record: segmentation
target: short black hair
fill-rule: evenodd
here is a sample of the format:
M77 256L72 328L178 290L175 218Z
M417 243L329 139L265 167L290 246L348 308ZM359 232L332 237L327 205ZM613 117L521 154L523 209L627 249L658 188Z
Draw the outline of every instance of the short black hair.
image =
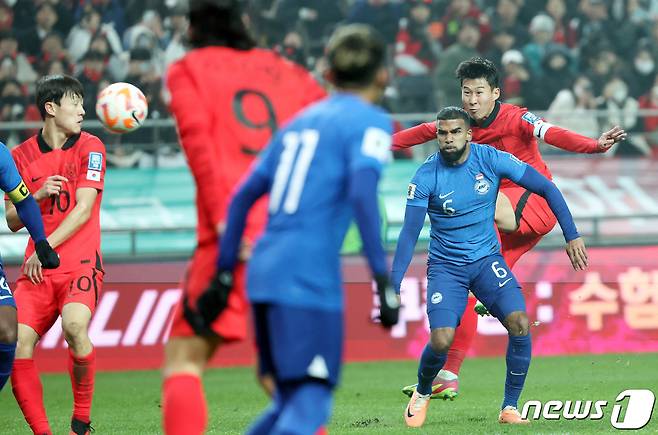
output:
M188 15L190 24L189 41L192 48L199 48L209 46L223 46L240 50L249 50L256 46L255 40L247 28L242 18L244 0L190 0Z
M499 83L500 81L497 69L494 63L487 59L479 57L474 57L459 64L455 72L456 78L460 80L460 85L462 85L465 79L475 79L484 78L492 89L500 87Z
M471 119L468 113L462 108L454 106L448 106L443 108L437 113L436 120L437 122L441 120L446 120L463 119L467 127L470 128L470 121Z
M62 98L66 95L70 95L84 98L84 94L82 84L76 78L66 75L48 75L39 79L36 84L36 103L42 119L45 120L46 116L45 103L52 102L59 105Z
M331 37L327 45L326 54L330 70L333 76L334 85L340 88L359 88L371 84L379 69L384 65L386 50L382 36L370 26L362 24L351 24L337 28Z

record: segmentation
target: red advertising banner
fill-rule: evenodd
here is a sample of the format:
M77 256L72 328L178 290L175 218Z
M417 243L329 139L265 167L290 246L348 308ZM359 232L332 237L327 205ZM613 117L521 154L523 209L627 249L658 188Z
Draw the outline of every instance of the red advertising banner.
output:
M529 317L537 324L531 328L534 355L554 355L580 353L641 352L658 351L658 246L590 249L590 268L583 272L574 272L564 251L537 251L527 254L516 266L515 273L524 286ZM173 309L182 294L176 282L184 273L184 263L108 265L104 289L89 331L97 350L99 370L122 370L156 368L161 365L163 345L167 338ZM364 263L360 258L347 258L344 263L346 302L346 336L345 353L347 361L417 358L428 338L428 327L425 313L426 285L424 256L416 256L402 286L403 306L400 323L390 331L384 331L371 320L377 310L372 307L376 302ZM66 367L66 345L58 322L40 341L36 355L39 368L45 371L64 371ZM480 318L478 332L469 356L504 355L506 347L506 332L495 318ZM212 361L214 365L240 365L254 363L253 339L223 347ZM9 275L14 277L16 271L9 270Z

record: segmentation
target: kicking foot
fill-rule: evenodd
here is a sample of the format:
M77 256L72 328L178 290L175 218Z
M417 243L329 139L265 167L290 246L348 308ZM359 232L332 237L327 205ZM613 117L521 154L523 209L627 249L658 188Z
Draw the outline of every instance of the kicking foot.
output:
M420 394L416 391L414 391L406 408L404 418L408 427L421 427L425 420L430 401L430 394L424 395Z
M498 420L500 424L529 424L530 421L522 418L517 408L511 406L507 406L500 412Z
M454 400L458 395L459 380L456 377L454 380L450 380L443 378L438 374L432 385L431 399ZM418 384L414 384L403 387L402 392L410 398L416 390Z

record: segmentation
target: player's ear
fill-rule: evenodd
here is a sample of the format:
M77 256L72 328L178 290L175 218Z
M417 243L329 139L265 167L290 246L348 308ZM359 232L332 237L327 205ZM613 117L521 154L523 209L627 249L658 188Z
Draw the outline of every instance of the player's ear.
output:
M56 109L55 108L56 104L53 102L47 102L44 104L45 108L46 114L51 116L55 116Z
M388 85L389 81L389 75L388 71L385 67L381 67L377 72L375 76L375 83L379 88L384 89Z
M466 133L466 138L469 143L472 139L472 129L470 128L469 127Z
M496 87L494 87L492 91L492 95L495 100L497 100L500 96L500 88Z

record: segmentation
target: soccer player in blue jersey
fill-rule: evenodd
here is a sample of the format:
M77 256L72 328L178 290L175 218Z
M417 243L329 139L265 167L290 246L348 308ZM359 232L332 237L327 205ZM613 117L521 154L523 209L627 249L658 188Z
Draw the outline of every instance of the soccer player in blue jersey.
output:
M9 200L13 203L22 222L29 232L35 243L35 250L43 268L53 269L59 266L59 258L46 239L41 213L39 207L27 188L20 175L9 151L4 144L0 143L0 187L6 194ZM10 374L14 359L17 339L17 318L16 305L1 263L0 264L0 391L3 388Z
M530 166L512 155L489 146L472 143L469 114L461 108L447 106L437 114L437 137L440 152L431 155L417 171L408 188L405 216L393 263L392 278L394 287L399 292L401 282L411 260L415 245L427 214L431 224L428 266L427 309L431 331L430 340L422 354L418 370L418 385L403 415L409 427L422 427L429 406L433 380L444 364L458 324L467 302L469 289L508 330L507 369L504 398L499 423L528 423L517 411L517 403L524 384L531 357L531 343L525 303L520 286L500 253L500 246L494 226L496 199L501 179L505 178L545 198L561 227L567 244L566 250L575 271L587 268L587 253L563 197L554 184Z
M377 201L377 186L383 164L389 159L392 123L389 116L372 104L381 98L388 78L384 63L386 46L371 28L361 25L350 25L338 29L327 45L328 72L327 79L335 85L337 92L303 111L275 135L248 178L237 191L229 208L226 231L221 238L217 277L186 318L201 334L226 304L248 210L258 198L269 192L268 222L264 234L255 247L248 265L247 290L253 309L260 367L263 372L274 375L276 390L272 404L250 428L248 434L312 434L328 420L331 410L332 392L338 381L341 364L343 340L343 301L339 251L350 222L354 217L360 230L364 250L380 296L380 319L383 326L389 327L397 323L399 303L388 278L386 260L380 237L380 222Z

